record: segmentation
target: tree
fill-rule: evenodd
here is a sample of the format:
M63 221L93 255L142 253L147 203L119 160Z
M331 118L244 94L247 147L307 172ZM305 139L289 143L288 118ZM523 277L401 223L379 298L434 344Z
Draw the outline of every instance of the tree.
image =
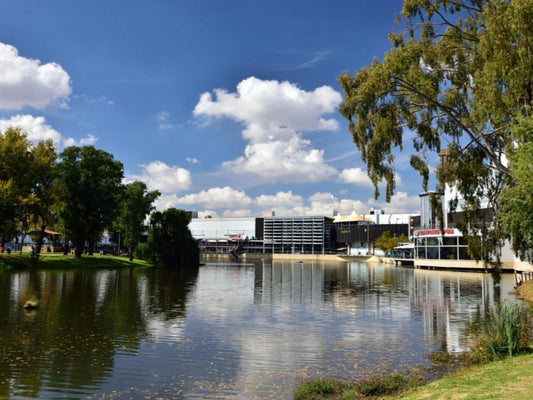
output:
M533 260L533 212L533 141L525 141L522 145L513 150L509 162L509 167L514 178L507 188L504 189L500 197L500 212L498 216L503 231L511 241L514 249L522 259ZM522 120L515 126L515 132L517 136L530 135L533 130L533 119L529 118L528 120Z
M149 214L153 209L152 203L160 196L160 191L155 191L147 192L146 184L140 181L136 181L127 185L123 191L119 207L117 222L117 227L121 233L125 244L129 249L129 260L133 261L133 253L137 245L141 240L146 219Z
M55 181L57 177L57 154L54 146L51 140L39 142L33 149L32 154L33 155L31 168L34 179L31 192L32 204L30 211L33 225L39 228L40 232L36 245L35 254L40 254L46 228L54 224L56 220L53 208L57 201L56 192Z
M409 240L403 233L398 237L392 237L391 231L385 231L380 237L375 240L375 246L379 249L385 252L385 253L393 251L396 246L400 243L404 242L408 242Z
M117 208L118 201L122 188L123 168L122 163L114 159L113 155L90 146L78 147L73 146L65 149L60 155L60 161L58 165L58 178L56 184L58 199L58 215L64 231L64 235L71 240L75 248L75 257L80 258L87 241L90 255L93 247L106 227L110 226Z
M199 262L199 256L197 244L193 238L188 226L191 217L183 210L179 210L174 208L170 208L162 212L156 212L152 213L150 223L150 229L148 239L149 252L150 252L152 261L157 262L165 266L174 267L191 267L198 266Z
M0 180L0 248L4 248L7 241L14 237L16 234L16 226L14 221L15 215L15 205L17 201L16 191L14 187L13 179L9 179L7 180Z
M413 145L418 154L411 156L411 164L422 176L423 188L427 190L430 156L447 146L448 163L437 172L441 188L447 183L454 185L464 200L464 217L463 232L467 237L480 233L473 221L479 218L483 200L497 213L510 211L501 204L508 197L500 197L501 192L515 186L523 188L524 182L515 176L516 172L507 162L515 150L532 142L532 130L521 136L514 129L519 119L532 121L533 76L533 2L529 0L405 0L398 21L402 29L389 35L394 47L386 53L382 61L376 60L352 75L345 73L338 78L345 96L339 112L349 121L349 129L365 163L378 196L378 181L386 180L386 201L390 200L395 188L395 152L403 148L406 132L414 133ZM483 252L485 260L502 246L502 230L496 219L494 229L487 229L487 221L482 221L482 232L486 232L483 242L490 246L490 251ZM530 238L533 227L529 225L516 228ZM525 250L526 241L515 242L516 250Z
M29 193L30 183L28 171L31 164L31 155L30 151L31 145L20 128L8 127L3 134L0 131L0 189L0 228L1 232L0 247L4 247L6 242L12 239L16 234L16 219L19 215L22 199Z
M40 141L35 145L30 142L21 128L9 127L0 137L0 206L1 246L5 246L5 241L10 239L18 233L23 239L33 225L41 228L40 244L43 238L45 226L50 222L51 209L53 202L53 182L55 178L55 164L57 157L52 140ZM37 254L41 248L37 245Z

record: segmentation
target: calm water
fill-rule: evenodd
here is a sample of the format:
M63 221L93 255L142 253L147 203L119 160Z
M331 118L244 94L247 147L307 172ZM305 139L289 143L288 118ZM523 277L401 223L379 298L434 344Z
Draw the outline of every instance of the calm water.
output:
M512 276L504 276L500 287L495 290L490 275L479 273L458 273L427 271L360 263L259 262L255 263L210 263L194 271L180 272L155 269L129 270L0 272L0 398L20 398L215 399L292 398L292 390L300 380L325 376L344 379L356 379L381 372L404 371L409 365L427 365L426 355L435 350L461 351L467 347L464 333L468 323L497 297L512 299ZM27 313L22 308L24 301L33 296L40 298L40 309Z

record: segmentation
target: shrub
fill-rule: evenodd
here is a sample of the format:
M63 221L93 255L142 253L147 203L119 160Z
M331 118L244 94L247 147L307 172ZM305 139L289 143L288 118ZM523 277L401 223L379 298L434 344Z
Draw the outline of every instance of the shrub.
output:
M319 380L308 381L302 382L295 391L294 396L294 400L300 400L321 399L325 395L332 394L335 390L335 389L340 383L336 381L331 379L317 379Z
M498 304L487 312L486 318L479 321L479 336L476 344L473 349L474 357L478 362L494 360L506 356L513 356L522 352L527 348L530 341L530 330L526 311L520 303L516 302L513 303L505 301Z

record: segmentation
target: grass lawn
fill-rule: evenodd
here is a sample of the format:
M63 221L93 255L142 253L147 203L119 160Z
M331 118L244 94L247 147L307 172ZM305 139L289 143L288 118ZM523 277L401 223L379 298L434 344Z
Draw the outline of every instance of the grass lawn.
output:
M98 268L112 268L127 267L152 266L148 262L140 260L135 260L131 262L125 257L120 257L108 255L95 255L91 256L85 255L80 259L76 259L73 255L65 255L58 253L42 253L38 260L32 260L29 254L24 254L14 253L8 254L4 253L0 255L0 269L23 268L31 267L44 268L85 268L89 267Z
M528 354L499 361L458 371L448 376L396 398L407 399L512 399L522 400L531 399L533 395L533 354Z

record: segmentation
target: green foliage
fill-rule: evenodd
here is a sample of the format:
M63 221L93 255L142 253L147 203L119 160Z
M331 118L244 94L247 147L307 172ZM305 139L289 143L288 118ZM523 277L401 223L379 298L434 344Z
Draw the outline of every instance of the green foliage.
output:
M142 243L138 243L138 244L134 250L134 257L141 260L150 261L151 259L150 249L149 244L145 242L140 242Z
M123 191L120 201L116 226L121 233L123 238L124 244L129 247L129 254L130 262L133 258L133 252L142 237L146 219L153 207L152 205L156 198L160 195L160 191L147 192L146 184L140 181L136 181L127 185Z
M498 359L504 356L514 356L526 350L531 340L529 323L527 319L527 312L521 304L517 302L512 303L506 301L498 303L494 309L489 310L485 318L480 320L478 331L478 339L476 344L472 350L473 354L473 359L479 362L485 362Z
M86 240L91 250L105 228L109 227L113 221L122 187L123 168L122 163L114 159L112 155L102 150L97 150L92 146L76 147L72 146L65 149L60 156L61 160L58 165L59 176L57 180L57 185L59 205L58 212L65 236L74 243L76 250L76 257L80 258Z
M385 231L380 237L375 240L375 246L379 249L385 252L389 252L393 251L396 246L400 243L409 241L409 239L403 234L397 237L392 237L391 231Z
M27 135L19 128L8 127L0 136L0 237L2 244L7 240L11 239L17 234L25 237L31 226L40 226L44 232L44 227L52 222L51 208L55 199L53 185L56 174L55 164L57 157L52 141L41 141L34 145L27 139ZM36 255L41 248L38 245ZM39 245L42 241L42 237L40 237Z
M348 127L365 163L378 197L378 182L386 181L386 201L390 200L395 188L395 159L397 150L402 150L406 132L414 132L413 146L418 153L411 158L411 165L423 176L423 187L427 185L429 166L433 155L448 146L447 161L438 171L440 188L447 183L455 185L463 201L464 224L461 228L465 236L477 235L482 199L495 211L502 209L504 226L489 230L486 250L478 255L486 261L501 247L503 237L511 236L516 250L522 253L531 248L532 223L520 224L521 215L526 222L531 216L531 175L521 175L522 166L531 163L532 122L524 124L523 120L531 121L533 97L533 2L529 0L404 0L399 22L399 31L389 34L393 47L381 60L376 59L353 75L346 73L337 78L345 95L339 111L348 121ZM511 232L503 234L506 226Z
M148 243L151 260L170 267L194 267L199 265L199 256L197 243L193 238L188 227L190 220L189 214L184 211L173 208L169 208L163 212L154 212L151 217Z
M295 390L294 395L294 400L310 400L336 398L348 400L351 399L380 398L386 395L397 395L405 391L410 388L416 388L425 382L426 378L418 369L405 374L391 374L383 376L376 376L356 382L345 382L326 378L302 382Z
M308 381L302 382L295 391L294 396L294 400L302 400L321 399L325 395L332 394L339 385L337 381L330 379L317 379L319 380Z
M533 143L531 139L533 134L533 117L519 118L515 127L515 135L522 143L514 149L510 155L509 163L514 179L503 191L500 197L498 217L506 238L510 239L514 250L522 258L533 262Z

